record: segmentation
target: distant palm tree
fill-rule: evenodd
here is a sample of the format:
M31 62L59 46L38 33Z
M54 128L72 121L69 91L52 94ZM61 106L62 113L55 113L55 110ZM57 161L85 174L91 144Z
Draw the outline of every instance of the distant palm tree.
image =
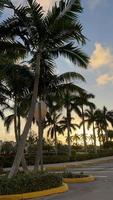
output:
M113 139L113 130L109 129L107 130L108 134L108 138L110 139L111 142Z
M87 109L85 112L85 122L89 123L88 124L88 129L91 128L92 125L93 131L93 135L92 139L94 140L94 150L96 154L97 152L97 147L96 140L96 136L95 127L96 129L95 124L96 119L95 110L93 108Z
M78 94L84 91L83 89L76 85L71 82L72 81L78 80L85 81L84 77L80 74L75 72L68 72L61 74L62 75L56 77L56 79L54 79L54 87L52 86L54 89L54 93L52 89L52 95L55 93L55 96L51 97L50 96L48 100L49 102L49 108L51 116L53 115L51 114L55 114L55 112L65 108L66 112L66 116L65 120L67 118L66 124L68 132L68 141L69 153L69 158L71 155L71 147L70 143L72 143L69 141L70 139L70 124L71 114L73 110L74 108L75 110L75 104L73 109L73 102L76 94ZM62 129L63 128L59 127L59 130L62 134ZM56 106L52 104L56 103ZM49 93L50 95L50 92Z
M84 107L95 108L95 107L94 103L93 103L89 100L94 98L94 95L93 94L89 94L85 92L84 92L82 93L81 93L80 97L77 97L75 102L78 106L79 104L79 106L81 110L81 117L82 121L81 124L83 128L83 134L84 144L85 150L87 153L87 146L86 135L85 120L85 112Z
M90 143L91 141L91 145L94 146L94 137L91 133L88 138L89 140Z
M68 159L70 159L71 155L71 138L72 140L71 135L73 132L74 131L77 129L75 128L79 126L71 121L75 120L73 119L75 118L72 118L69 114L68 117L63 117L61 121L60 120L61 129L64 131L68 130L67 131L67 139L66 140L68 144Z
M78 146L78 140L79 142L81 138L80 137L77 133L73 133L75 134L72 136L71 135L73 145Z
M95 112L96 118L96 123L97 127L98 127L105 132L106 141L108 141L108 133L107 128L108 130L109 122L113 127L113 111L108 111L106 107L104 106L102 110L101 109L97 109Z
M61 129L60 122L61 118L61 114L59 114L55 112L53 113L48 113L47 116L47 123L46 127L48 127L47 134L48 138L50 136L53 140L54 138L55 144L55 148L56 156L58 152L57 145L58 141L57 140L57 133L60 134L64 135L63 134L63 130Z

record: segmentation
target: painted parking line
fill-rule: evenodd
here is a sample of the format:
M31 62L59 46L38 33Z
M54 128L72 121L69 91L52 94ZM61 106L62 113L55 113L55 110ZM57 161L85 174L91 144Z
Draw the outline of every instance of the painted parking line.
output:
M107 178L109 176L94 176L97 178Z

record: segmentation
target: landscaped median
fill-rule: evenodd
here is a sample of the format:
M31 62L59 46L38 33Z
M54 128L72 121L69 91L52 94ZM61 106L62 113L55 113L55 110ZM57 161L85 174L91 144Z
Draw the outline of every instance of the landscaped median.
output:
M86 183L90 182L95 181L95 177L90 175L86 175L82 173L80 174L76 174L69 172L65 172L62 174L63 180L63 182L68 183Z
M62 180L66 183L86 183L90 182L95 181L95 177L93 176L86 176L88 177L76 178L65 178Z
M7 175L0 177L0 200L17 200L34 198L41 197L49 195L62 193L68 191L68 186L62 182L62 177L61 175L53 174L49 174L46 172L42 172L44 173L30 173L28 174L20 173L16 176L10 179L7 178Z
M37 198L51 195L56 194L58 194L68 191L68 185L64 183L63 184L63 185L59 187L49 189L41 191L34 192L28 193L19 194L11 195L0 195L0 200L19 200L26 199Z

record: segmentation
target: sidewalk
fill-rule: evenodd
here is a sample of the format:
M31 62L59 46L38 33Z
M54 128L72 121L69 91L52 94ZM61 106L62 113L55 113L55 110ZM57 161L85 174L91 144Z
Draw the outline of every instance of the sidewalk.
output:
M94 165L100 163L108 162L113 160L113 156L108 156L110 157L106 157L94 159L82 161L78 161L70 162L62 163L48 164L44 165L45 169L47 167L51 167L58 166L56 167L66 166L67 168L78 167L79 168L80 166L80 168L89 165L87 166ZM4 171L8 171L11 169L9 168L4 168ZM33 168L33 166L29 166L29 170L32 170ZM21 170L21 167L20 168Z

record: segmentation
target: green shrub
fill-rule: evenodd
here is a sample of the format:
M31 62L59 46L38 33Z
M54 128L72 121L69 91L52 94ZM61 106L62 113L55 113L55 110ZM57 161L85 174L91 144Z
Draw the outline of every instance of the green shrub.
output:
M4 173L3 169L4 168L0 167L0 175Z
M113 150L113 141L106 141L103 146L105 149L109 149L112 148Z
M83 174L85 173L75 174L71 172L65 172L62 174L63 178L81 178L88 177L88 175Z
M93 159L98 157L98 155L94 153L84 153L80 154L82 153L77 153L76 156L75 160L78 161L83 161Z
M52 155L50 156L49 154L48 156L44 156L44 164L55 163L61 163L69 161L68 160L68 156L66 155Z
M37 173L39 174L34 173L24 174L22 173L10 179L7 178L7 176L1 177L0 178L0 195L17 194L30 192L39 191L52 188L58 187L62 185L62 177L60 175L52 174L42 173Z

